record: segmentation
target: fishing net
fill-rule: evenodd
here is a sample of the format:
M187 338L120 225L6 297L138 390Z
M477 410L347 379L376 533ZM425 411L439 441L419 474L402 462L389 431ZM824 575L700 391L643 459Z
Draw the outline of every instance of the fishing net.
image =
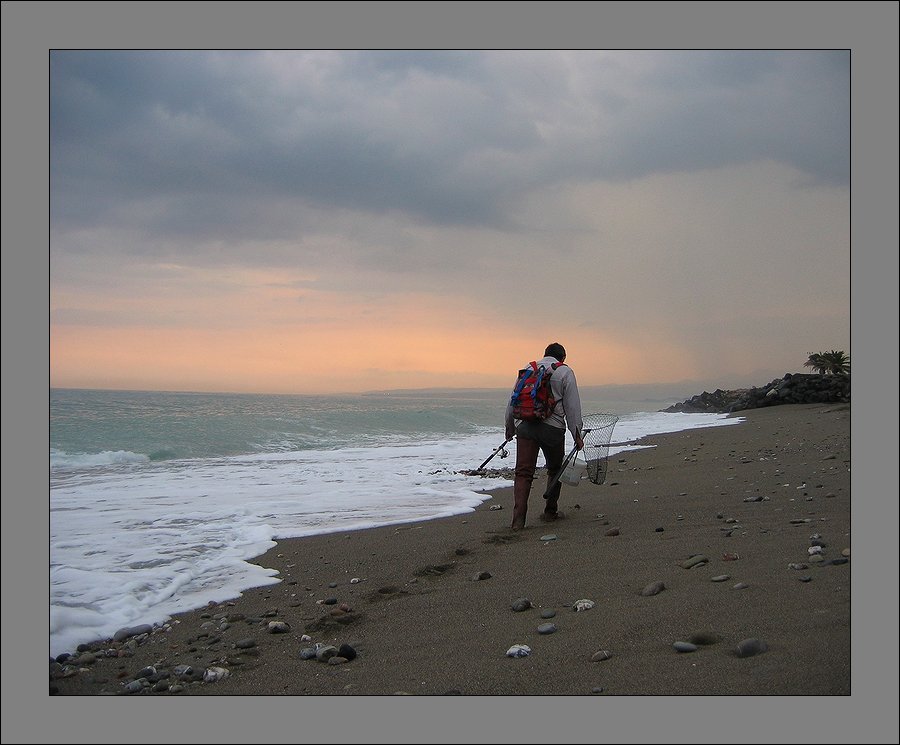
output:
M583 430L584 448L582 452L586 462L586 469L589 480L595 484L603 484L606 478L609 446L613 430L618 420L617 415L598 413L585 416Z

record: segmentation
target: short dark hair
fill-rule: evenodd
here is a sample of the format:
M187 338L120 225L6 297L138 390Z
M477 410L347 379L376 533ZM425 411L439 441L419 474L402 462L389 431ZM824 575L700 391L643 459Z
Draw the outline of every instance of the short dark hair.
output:
M563 361L566 357L566 349L560 344L555 342L548 345L545 351L544 355L553 357L559 361Z

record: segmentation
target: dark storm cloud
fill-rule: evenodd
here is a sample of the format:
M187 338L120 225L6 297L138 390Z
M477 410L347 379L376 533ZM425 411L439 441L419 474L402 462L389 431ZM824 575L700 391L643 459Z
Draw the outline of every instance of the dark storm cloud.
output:
M102 52L61 51L51 54L51 215L54 229L106 226L148 235L224 241L263 237L289 239L303 232L304 208L334 208L373 213L398 213L419 223L509 228L508 204L523 192L572 181L625 180L660 172L687 171L772 159L799 169L809 180L847 184L849 175L849 54L845 52L376 52ZM281 218L270 220L274 202L284 210Z
M462 133L485 146L502 147L521 139L520 125L507 126L491 111L465 114L465 91L455 90L455 98L431 103L459 120L460 132L446 131L447 120L416 109L412 99L386 104L401 69L412 75L421 65L404 63L395 55L360 65L358 77L349 78L339 57L320 89L297 72L287 84L276 81L261 59L247 54L68 52L53 55L51 98L53 216L58 225L131 222L136 218L129 204L155 201L158 208L145 211L143 226L151 231L234 237L235 203L244 203L238 214L271 197L295 198L313 204L367 210L397 210L438 223L482 223L498 219L489 197L477 183L465 185L454 178L455 163L469 147ZM429 70L448 55L421 58Z
M690 170L769 159L785 163L804 172L811 180L844 185L849 182L850 103L849 52L770 52L745 50L729 52L670 52L642 79L642 87L655 93L642 101L634 116L622 117L629 125L621 131L623 147L617 170L629 176L643 171Z

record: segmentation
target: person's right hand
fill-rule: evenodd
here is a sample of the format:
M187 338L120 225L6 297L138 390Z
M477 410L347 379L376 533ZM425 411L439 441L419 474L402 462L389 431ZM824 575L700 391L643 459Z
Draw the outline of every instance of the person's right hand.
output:
M584 443L583 439L580 434L575 436L574 440L576 449L580 451L584 448Z

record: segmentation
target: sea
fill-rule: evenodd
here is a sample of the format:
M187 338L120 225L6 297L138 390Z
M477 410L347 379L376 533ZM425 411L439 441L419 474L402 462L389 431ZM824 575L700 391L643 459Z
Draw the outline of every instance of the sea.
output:
M515 460L515 441L500 449L505 439L503 416L509 391L440 389L323 396L51 389L49 395L49 655L75 652L78 645L112 637L120 628L163 623L176 613L239 597L247 589L280 582L274 570L250 563L282 539L416 522L471 512L490 497L485 490L512 484L508 480L467 474L492 456L487 469L511 467ZM608 456L646 446L635 442L646 435L739 423L741 419L720 414L665 413L660 410L697 393L689 390L677 398L634 397L620 389L582 388L583 412L618 415Z

